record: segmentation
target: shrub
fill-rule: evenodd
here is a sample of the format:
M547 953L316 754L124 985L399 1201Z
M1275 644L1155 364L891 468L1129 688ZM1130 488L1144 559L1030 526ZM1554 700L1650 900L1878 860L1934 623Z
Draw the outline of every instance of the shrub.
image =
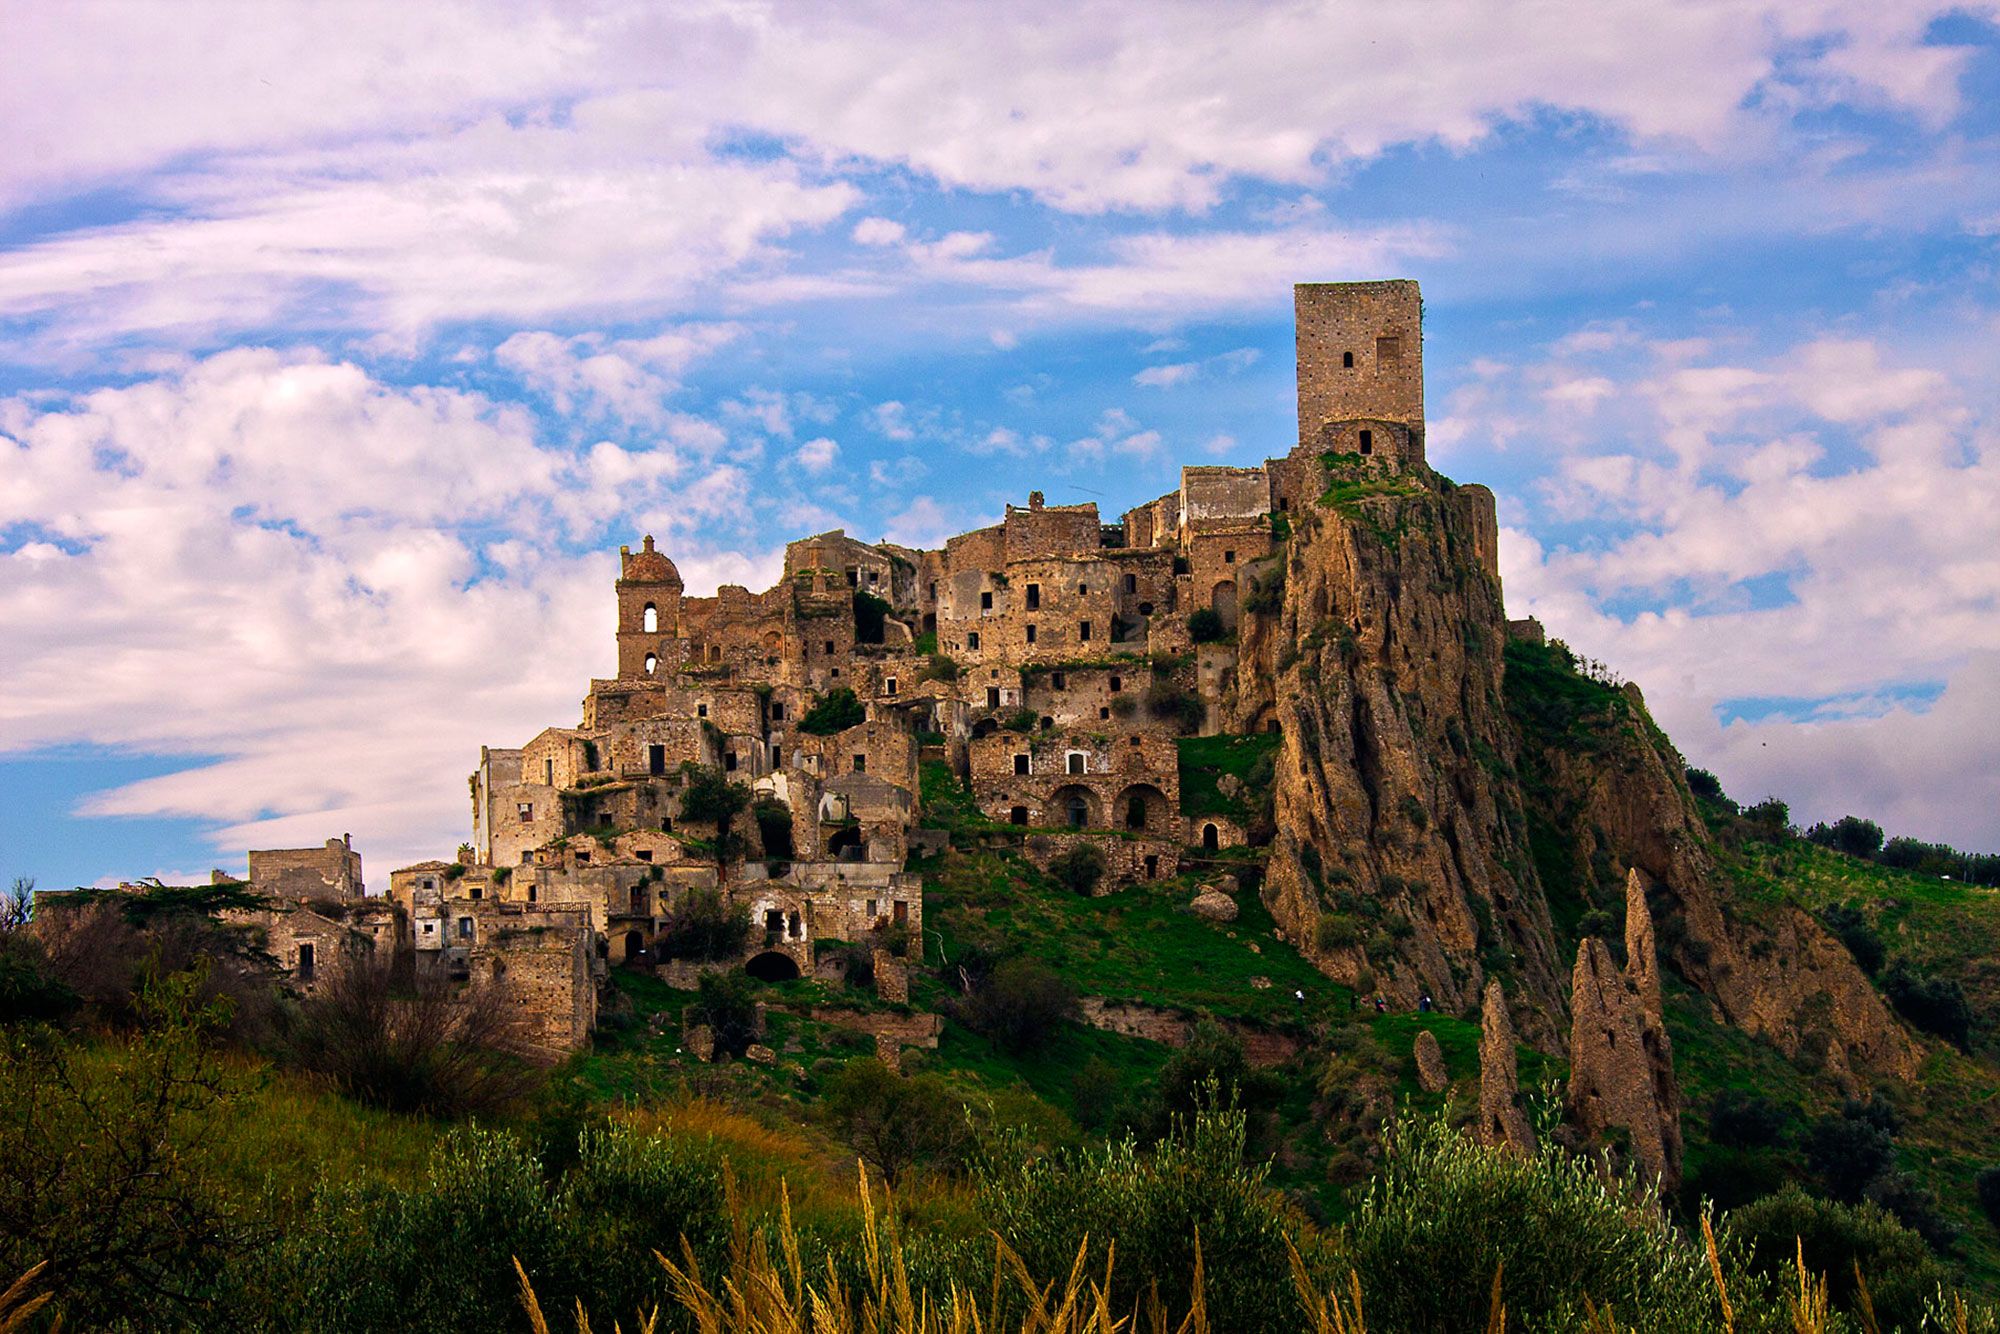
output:
M1274 614L1282 609L1285 586L1285 570L1283 562L1279 560L1271 564L1269 568L1253 578L1250 588L1241 605L1243 610L1255 614Z
M1398 1122L1389 1138L1386 1157L1350 1225L1348 1256L1359 1272L1370 1329L1487 1329L1491 1289L1498 1271L1508 1313L1526 1329L1586 1328L1586 1301L1624 1314L1621 1321L1644 1313L1648 1330L1712 1330L1719 1327L1719 1307L1703 1253L1658 1220L1654 1204L1604 1180L1587 1158L1572 1158L1550 1144L1533 1160L1477 1144L1441 1119Z
M732 971L704 974L699 980L697 996L686 1012L691 1022L708 1025L713 1033L716 1053L740 1056L757 1038L755 994L756 984L746 973Z
M925 667L921 670L917 678L919 682L933 681L950 682L958 680L961 673L959 666L953 659L945 655L933 653Z
M799 730L815 735L831 735L865 722L865 709L853 690L847 687L838 687L818 699L799 722Z
M820 1110L836 1133L893 1187L911 1166L950 1158L964 1143L966 1132L963 1107L935 1075L901 1076L872 1055L851 1059L826 1081Z
M727 902L718 890L695 888L688 891L665 918L656 944L660 957L712 961L736 958L746 948L753 930L753 923L747 906Z
M1857 1294L1854 1277L1857 1263L1867 1284L1881 1327L1915 1329L1926 1299L1947 1276L1922 1239L1872 1204L1850 1205L1815 1199L1793 1185L1771 1196L1731 1211L1725 1218L1726 1233L1746 1245L1752 1267L1778 1284L1793 1283L1795 1257L1802 1251L1808 1271L1825 1274L1834 1300L1843 1308L1854 1311Z
M1033 708L1022 707L1009 716L1002 725L1008 730L1021 734L1034 732L1040 717Z
M1082 1270L1101 1275L1114 1245L1117 1260L1110 1274L1112 1311L1129 1311L1158 1299L1169 1312L1187 1309L1198 1234L1209 1328L1234 1334L1288 1334L1308 1326L1293 1285L1287 1241L1297 1241L1310 1267L1332 1270L1299 1219L1266 1184L1267 1166L1244 1167L1246 1124L1241 1111L1215 1110L1181 1121L1149 1157L1130 1139L1098 1149L1035 1155L1017 1141L1003 1141L975 1165L977 1212L1043 1282L1068 1274L1083 1248Z
M1954 979L1931 978L1919 974L1907 960L1897 959L1881 980L1883 992L1899 1012L1916 1027L1946 1040L1962 1050L1967 1049L1970 1039L1972 1014L1961 983Z
M1686 777L1689 788L1696 796L1709 799L1720 799L1723 795L1723 787L1713 773L1704 769L1691 767L1686 770Z
M1980 1206L1996 1229L2000 1229L2000 1164L1981 1169L1975 1180L1975 1191Z
M203 1001L204 980L195 972L147 982L134 1000L143 1031L127 1041L86 1048L47 1034L14 1029L0 1043L0 1271L8 1279L45 1260L44 1280L54 1292L49 1313L75 1329L205 1328L207 1304L229 1256L252 1243L251 1225L225 1189L215 1147L214 1125L228 1118L245 1089L211 1044L223 1023L222 1005Z
M1819 1178L1828 1195L1842 1203L1860 1202L1869 1186L1894 1166L1893 1124L1874 1105L1849 1101L1840 1113L1817 1118L1808 1132L1805 1143L1808 1166Z
M1190 614L1187 621L1187 628L1191 640L1196 643L1216 642L1226 638L1228 631L1220 615L1211 608L1201 608Z
M1360 922L1352 915L1345 913L1322 913L1316 926L1315 939L1318 948L1322 951L1332 951L1350 948L1361 943L1364 935Z
M363 956L329 972L300 1007L299 1023L287 1046L291 1063L323 1078L347 1097L388 1110L447 1118L494 1113L511 1105L541 1083L539 1073L520 1058L525 1034L502 982L461 989L434 973L407 980L400 978L390 957Z
M1106 872L1106 863L1102 852L1090 843L1079 842L1051 860L1047 871L1057 882L1075 894L1087 897L1094 893Z
M729 823L750 804L751 796L748 788L727 778L720 769L689 764L682 769L686 779L680 800L680 816L683 820L716 825L719 835L726 834Z
M1237 1104L1250 1078L1250 1069L1241 1039L1206 1016L1197 1022L1186 1045L1173 1053L1160 1074L1157 1087L1161 1106L1171 1114L1190 1114L1205 1106Z
M1744 818L1768 831L1781 832L1789 827L1789 809L1787 803L1773 795L1743 810Z
M1710 1111L1710 1136L1716 1144L1733 1148L1758 1148L1774 1146L1782 1142L1792 1117L1791 1111L1765 1098L1734 1089L1727 1089L1718 1095Z
M1853 903L1829 905L1822 913L1823 923L1848 949L1858 965L1871 977L1879 972L1886 958L1886 947L1860 909Z
M1145 692L1145 706L1152 717L1165 720L1174 720L1182 733L1186 734L1198 731L1206 717L1206 709L1197 693L1180 685L1170 677L1156 676Z
M757 825L764 856L790 861L794 853L791 809L786 803L774 797L765 796L757 799L752 808L752 815Z
M1039 961L1018 957L1001 962L964 1004L964 1018L968 1025L1009 1051L1021 1052L1036 1044L1062 1022L1075 1018L1079 1012L1077 994L1069 981Z

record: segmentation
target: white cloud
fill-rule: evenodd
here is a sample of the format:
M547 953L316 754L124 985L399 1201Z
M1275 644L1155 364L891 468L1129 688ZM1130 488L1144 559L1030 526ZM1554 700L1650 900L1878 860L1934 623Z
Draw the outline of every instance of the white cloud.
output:
M1742 796L1778 792L1818 818L1875 798L1910 831L1994 846L2000 839L1983 770L1945 734L1992 692L2000 645L2000 556L1990 529L2000 506L2000 435L1970 413L1958 384L1932 368L1897 361L1872 341L1814 339L1758 361L1694 361L1645 376L1654 349L1643 343L1595 344L1596 366L1618 390L1590 393L1592 430L1579 429L1573 404L1539 386L1575 382L1578 342L1559 343L1560 361L1522 370L1512 392L1461 419L1461 440L1479 440L1484 412L1539 439L1562 442L1539 489L1516 487L1509 501L1533 522L1588 524L1588 536L1571 546L1535 542L1512 521L1501 548L1511 612L1538 615L1554 633L1641 683L1662 723L1694 761L1715 769ZM1927 714L1900 708L1883 718L1837 717L1838 710L1721 727L1718 714L1730 700L1838 701L1875 697L1918 681L1950 681L1945 698Z
M664 401L681 387L676 377L690 364L741 336L739 325L707 324L670 329L649 338L613 340L597 332L565 337L542 331L525 331L511 335L494 350L494 360L519 375L526 386L549 397L558 413L608 416L639 425L660 425L669 417Z
M868 414L871 423L875 430L886 438L895 441L907 441L915 439L916 431L909 419L908 409L902 402L892 400L875 405Z
M218 859L228 865L244 846L307 842L352 829L376 868L453 848L465 833L463 778L482 743L517 744L542 727L574 716L578 683L606 670L612 653L610 519L655 525L696 590L710 577L770 574L772 558L727 556L689 540L695 522L710 544L742 521L748 479L731 466L703 471L663 451L597 444L577 455L542 443L526 413L457 389L387 386L353 365L249 348L189 364L181 373L72 397L0 400L0 531L27 524L32 538L0 554L0 635L9 645L9 686L0 699L0 751L76 742L166 754L221 755L219 762L129 785L89 802L90 812L219 820ZM566 529L586 539L593 554L572 557L550 539Z
M1167 388L1177 385L1193 378L1200 372L1199 363L1187 362L1147 367L1131 377L1135 384L1148 387Z
M825 474L833 467L839 456L839 445L828 437L819 437L806 442L797 449L793 456L795 463L806 472L816 475Z
M852 232L851 237L857 244L875 247L893 245L903 241L906 231L902 224L881 217L867 217L857 223Z

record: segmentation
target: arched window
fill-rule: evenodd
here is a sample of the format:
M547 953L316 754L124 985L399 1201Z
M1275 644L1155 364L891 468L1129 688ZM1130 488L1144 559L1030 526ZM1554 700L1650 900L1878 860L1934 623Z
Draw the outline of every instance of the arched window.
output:
M1211 823L1204 825L1202 833L1202 845L1205 850L1213 851L1218 849L1219 843L1219 832L1217 826Z
M658 629L658 613L656 605L650 602L644 605L642 617L642 631L649 633L655 633Z
M649 676L656 674L658 663L656 654L648 653L644 660L644 673Z
M1067 806L1067 818L1070 826L1080 828L1088 826L1089 810L1087 801L1081 795L1071 796Z
M1359 433L1359 441L1360 453L1367 455L1372 454L1373 443L1371 430L1363 429Z

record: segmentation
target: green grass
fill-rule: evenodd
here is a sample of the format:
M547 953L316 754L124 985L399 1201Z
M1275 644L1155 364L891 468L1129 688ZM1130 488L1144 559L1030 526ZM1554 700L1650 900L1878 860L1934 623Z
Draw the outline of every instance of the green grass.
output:
M1221 815L1241 822L1254 815L1270 782L1268 764L1262 772L1262 787L1251 783L1251 772L1264 760L1274 759L1281 739L1277 733L1188 737L1178 739L1181 813L1186 816ZM1236 798L1224 797L1217 784L1225 773L1246 783L1246 790Z

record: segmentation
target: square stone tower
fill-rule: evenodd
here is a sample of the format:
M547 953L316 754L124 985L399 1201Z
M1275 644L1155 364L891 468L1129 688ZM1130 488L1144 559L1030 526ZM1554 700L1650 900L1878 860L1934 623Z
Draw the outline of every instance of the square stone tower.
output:
M1331 448L1421 462L1424 419L1422 361L1422 306L1419 284L1411 279L1356 283L1308 283L1295 285L1295 307L1299 438L1301 448Z

